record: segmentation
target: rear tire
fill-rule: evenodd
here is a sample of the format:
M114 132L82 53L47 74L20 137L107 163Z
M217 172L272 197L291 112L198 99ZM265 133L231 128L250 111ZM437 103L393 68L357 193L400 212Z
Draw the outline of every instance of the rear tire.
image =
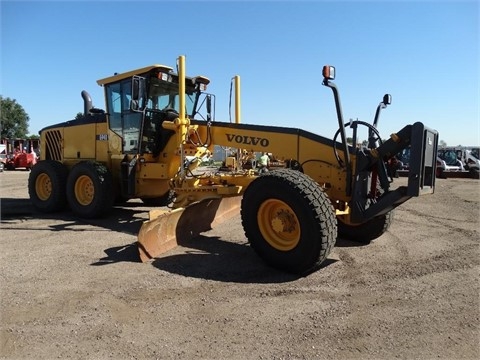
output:
M313 179L302 173L287 169L279 169L265 174L254 180L247 188L242 198L241 211L242 224L246 235L252 247L256 252L267 264L278 269L297 274L305 273L321 264L327 257L334 246L337 235L336 219L333 208L327 196Z
M51 160L45 160L43 161L39 161L32 169L29 175L28 184L28 189L31 202L34 207L41 212L50 213L62 210L66 207L66 186L68 171L64 164Z
M338 236L343 239L357 242L365 244L369 244L373 240L379 237L387 231L393 221L394 215L394 210L393 210L384 215L381 215L370 220L362 224L358 225L348 225L344 223L339 219L338 222Z
M67 199L71 209L78 216L85 218L103 217L109 213L113 206L114 194L112 177L110 171L103 165L99 163L91 161L82 161L75 165L70 172L67 181Z

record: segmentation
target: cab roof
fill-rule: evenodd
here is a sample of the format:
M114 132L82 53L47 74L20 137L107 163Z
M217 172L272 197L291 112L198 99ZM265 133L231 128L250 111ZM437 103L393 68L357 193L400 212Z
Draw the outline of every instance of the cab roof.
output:
M131 76L143 74L155 69L162 72L170 73L174 69L168 66L157 64L152 65L141 68L123 73L118 74L118 73L112 76L98 80L97 79L97 84L101 86L107 84L112 83L131 77Z
M164 65L156 64L152 65L141 68L123 73L120 74L116 73L115 75L105 78L97 80L98 85L102 86L108 84L117 82L121 80L129 78L135 75L139 75L143 74L148 73L154 70L157 72L162 72L167 73L173 75L178 75L173 72L173 68ZM210 80L204 76L197 76L192 78L190 77L185 77L192 82L192 84L198 83L209 84Z

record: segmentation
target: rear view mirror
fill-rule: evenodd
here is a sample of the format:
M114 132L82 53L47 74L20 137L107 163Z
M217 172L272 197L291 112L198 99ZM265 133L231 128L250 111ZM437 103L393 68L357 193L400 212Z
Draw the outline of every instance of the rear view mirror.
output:
M133 111L138 111L139 105L138 106L138 101L136 100L131 100L130 103L130 109Z
M143 100L145 96L146 91L145 78L137 76L133 76L132 79L132 98L130 104L130 109L133 111L141 111L141 105Z
M145 87L145 79L141 77L136 76L132 76L132 100L134 100L138 101L142 97Z
M388 105L390 105L392 101L392 96L389 94L385 94L383 98L383 104Z
M206 103L207 111L210 115L211 112L211 96L212 95L208 94L206 99Z
M211 121L211 117L212 101L211 96L209 93L206 98L206 102L207 116L207 121Z

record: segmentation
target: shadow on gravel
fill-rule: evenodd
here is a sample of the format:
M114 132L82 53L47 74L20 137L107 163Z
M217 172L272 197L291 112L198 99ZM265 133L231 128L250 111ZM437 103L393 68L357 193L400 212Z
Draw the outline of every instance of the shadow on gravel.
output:
M119 262L134 262L141 263L136 242L131 244L127 245L109 248L104 251L106 255L105 257L101 258L96 262L91 264L93 266L99 266L106 265Z
M264 263L247 243L241 244L226 241L217 237L201 235L195 238L179 242L180 246L186 248L183 253L170 255L166 254L162 257L153 260L152 265L161 270L188 277L200 278L226 282L249 283L277 283L294 281L328 266L337 260L327 259L318 267L306 274L300 275L293 275L271 268ZM56 220L56 223L37 229L45 231L85 231L85 225L91 225L108 230L137 235L148 214L143 204L137 203L126 203L116 207L108 217L97 219L79 219L69 210L62 212L50 214L36 212L32 207L29 199L2 198L1 203L1 218L2 228L9 229L8 225L29 218ZM136 242L131 244L105 249L105 256L90 265L94 266L101 266L121 262L140 262L137 246ZM339 246L359 246L359 244L341 240ZM18 224L14 228L18 231Z
M199 278L224 282L249 283L278 283L294 281L306 276L335 262L335 260L328 259L319 267L306 274L300 275L289 274L272 268L268 266L259 258L251 247L247 243L243 244L234 243L223 240L217 237L210 237L201 235L193 239L181 243L182 246L187 248L184 253L167 256L153 260L152 265L161 270L187 277Z
M109 230L124 233L133 234L137 234L142 224L147 218L147 213L143 204L135 203L131 203L122 204L122 206L114 207L111 213L106 218L86 219L77 218L68 208L64 211L50 214L38 212L33 208L29 199L7 198L1 198L0 203L2 228L8 229L8 224L14 223L18 220L33 218L40 219L50 219L58 221L54 224L48 225L48 231L60 231L64 230L75 231L86 231L81 225L90 225ZM43 226L40 230L46 230ZM14 228L18 230L18 226Z
M362 242L357 242L340 238L337 238L337 240L335 246L336 247L342 248L347 247L345 248L355 247L359 247L368 246L369 244L370 243Z
M29 199L15 198L0 198L0 210L1 218L23 217L32 215L33 211L30 200Z
M336 262L334 259L327 259L318 267L303 275L296 275L285 273L267 266L255 253L247 243L243 244L234 243L223 240L218 237L212 237L201 235L195 238L180 242L178 244L186 250L180 254L168 255L168 252L162 256L151 261L152 265L158 269L174 274L190 277L226 282L249 283L277 283L294 281L311 274ZM138 253L137 242L127 245L105 249L106 256L91 264L93 266L101 266L121 262L140 262Z

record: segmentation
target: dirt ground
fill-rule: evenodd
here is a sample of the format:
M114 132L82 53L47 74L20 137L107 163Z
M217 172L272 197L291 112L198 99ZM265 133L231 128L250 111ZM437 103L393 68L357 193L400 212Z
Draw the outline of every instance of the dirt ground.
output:
M149 263L140 263L135 244L137 231L147 216L147 208L136 202L129 202L106 219L89 221L75 219L69 211L55 216L38 214L30 208L27 192L28 171L0 172L0 194L2 203L0 247L1 289L0 359L347 359L480 359L479 225L480 181L471 179L437 179L436 194L413 199L397 208L395 221L388 232L367 246L339 239L334 250L322 268L304 277L288 275L267 267L248 245L238 217L169 252Z

